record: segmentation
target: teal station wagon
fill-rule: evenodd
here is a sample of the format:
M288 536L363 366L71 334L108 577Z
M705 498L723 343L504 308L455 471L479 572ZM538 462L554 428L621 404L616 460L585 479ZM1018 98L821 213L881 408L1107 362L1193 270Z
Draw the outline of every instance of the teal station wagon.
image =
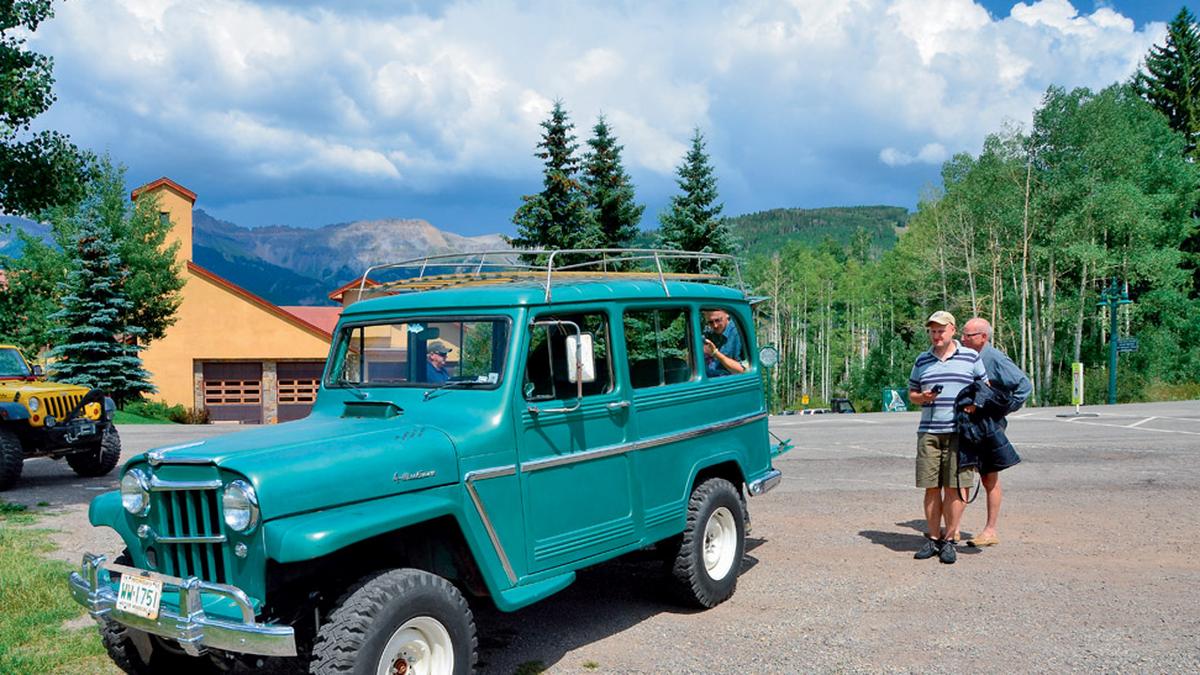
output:
M734 594L749 520L745 497L763 495L782 479L770 459L788 446L770 440L749 297L712 274L673 274L662 271L671 259L736 270L736 262L724 256L645 250L537 252L544 263L536 268L513 262L512 252L433 257L370 269L370 275L408 275L363 291L375 295L347 307L338 326L316 405L307 419L148 452L124 466L120 491L101 495L90 504L90 522L117 530L128 550L113 560L89 553L68 582L73 595L100 623L102 640L115 663L133 673L180 667L220 670L269 657L292 658L291 667L318 673L468 673L474 668L478 641L467 597L490 600L503 611L517 610L568 586L577 570L650 545L663 552L669 577L686 603L712 608Z

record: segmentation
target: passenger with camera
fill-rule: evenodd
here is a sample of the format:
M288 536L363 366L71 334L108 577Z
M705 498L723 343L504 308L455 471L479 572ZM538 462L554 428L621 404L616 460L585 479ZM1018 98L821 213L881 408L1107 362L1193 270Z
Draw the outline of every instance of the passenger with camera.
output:
M744 373L747 365L742 361L744 357L743 343L737 327L725 310L714 309L704 311L705 327L703 332L704 340L705 368L709 377L716 377Z

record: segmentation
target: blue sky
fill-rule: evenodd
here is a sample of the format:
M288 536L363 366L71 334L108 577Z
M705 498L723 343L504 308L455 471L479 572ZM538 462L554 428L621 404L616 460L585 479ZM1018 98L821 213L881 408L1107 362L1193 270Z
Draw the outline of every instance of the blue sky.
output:
M563 100L582 144L599 114L606 114L621 142L650 228L675 190L674 172L695 126L706 134L727 215L775 208L875 204L914 206L923 187L936 181L941 163L956 152L978 152L985 135L1007 124L1026 124L1047 85L1101 87L1127 78L1182 5L1162 2L907 0L764 0L640 2L490 1L87 0L56 4L57 16L36 32L29 44L55 58L58 103L37 121L127 165L133 186L166 175L199 193L198 207L239 224L312 226L369 218L420 218L458 234L512 233L511 216L523 194L539 191L541 166L532 153L552 101Z

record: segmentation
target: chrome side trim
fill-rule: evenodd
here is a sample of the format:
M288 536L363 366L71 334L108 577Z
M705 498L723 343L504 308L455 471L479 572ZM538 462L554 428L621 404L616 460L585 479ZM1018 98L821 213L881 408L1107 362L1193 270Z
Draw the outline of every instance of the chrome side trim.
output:
M530 472L618 455L668 444L688 440L723 431L766 419L767 415L763 412L732 419L698 428L627 443L610 445L592 450L559 457L544 458L520 464L522 472Z
M184 651L195 657L208 647L241 653L285 657L297 655L294 632L290 626L256 623L253 605L245 592L234 586L205 582L195 577L181 578L110 563L103 557L85 553L80 571L70 573L68 583L73 599L89 610L90 615L99 621L107 619L132 628L176 640ZM167 586L178 587L180 615L163 608L154 620L116 610L116 597L109 570L159 579ZM205 593L225 597L237 605L241 612L241 622L208 617L204 612L201 595Z
M468 472L463 479L469 495L480 518L497 555L511 584L516 584L517 578L498 536L474 485L474 481L516 475L516 465L500 467Z
M775 487L782 481L782 472L776 469L771 469L763 477L751 482L747 487L748 491L751 496L761 496Z
M208 480L202 481L165 481L160 479L156 476L151 476L149 483L149 490L153 492L191 490L215 490L221 488L223 482L219 479Z

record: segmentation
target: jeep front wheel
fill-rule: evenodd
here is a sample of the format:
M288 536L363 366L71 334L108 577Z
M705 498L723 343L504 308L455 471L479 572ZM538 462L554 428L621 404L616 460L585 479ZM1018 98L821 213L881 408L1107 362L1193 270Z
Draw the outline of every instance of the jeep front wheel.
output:
M19 437L14 433L6 429L0 428L0 491L7 490L15 484L22 473L24 457L24 452Z
M672 571L685 602L709 609L733 596L744 552L745 520L739 492L729 481L713 477L695 488L689 501L686 526L680 541Z
M399 569L368 577L344 594L326 623L321 626L313 645L310 672L315 674L398 675L465 675L473 671L478 646L473 616L462 594L444 578L417 569Z
M115 428L110 424L103 433L102 440L95 449L72 454L66 456L67 462L77 475L84 477L96 477L108 474L119 462L122 449L119 436Z

